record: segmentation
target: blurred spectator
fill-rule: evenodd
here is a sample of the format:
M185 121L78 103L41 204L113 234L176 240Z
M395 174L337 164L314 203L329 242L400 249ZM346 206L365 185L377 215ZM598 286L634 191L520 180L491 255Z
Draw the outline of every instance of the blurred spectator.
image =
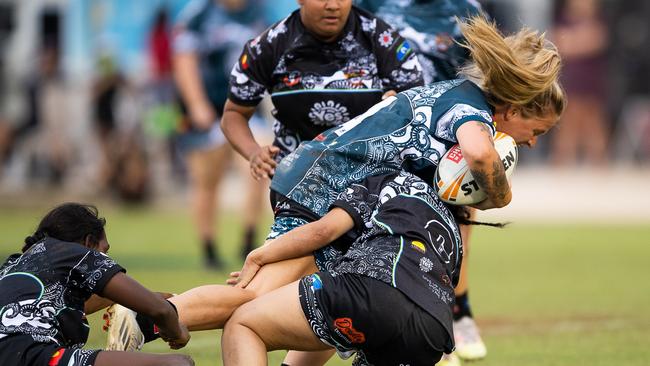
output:
M97 76L93 84L93 91L92 106L94 121L94 126L99 140L102 157L99 181L102 188L108 188L116 173L116 159L115 159L117 136L115 114L115 103L118 92L123 82L122 76L115 69L114 61L108 56L104 55L99 57L96 70Z
M54 46L45 46L41 52L37 69L27 83L28 103L28 109L27 122L21 127L19 134L23 135L30 131L35 131L36 142L33 147L33 153L31 169L32 178L43 179L51 183L60 184L63 180L73 154L73 144L70 144L71 126L68 120L68 92L59 68L59 49Z
M222 264L217 251L214 226L218 206L216 192L228 167L234 157L233 152L220 130L219 122L227 96L228 77L244 43L260 31L262 24L259 4L253 1L237 0L195 0L187 6L175 30L174 45L174 65L175 79L182 99L184 117L177 140L179 148L186 157L190 180L192 214L202 245L205 262L208 268L220 268ZM244 256L253 248L257 223L262 213L264 185L254 181L246 174L243 179L248 179L250 188L241 192L247 202L244 212L245 230L242 252Z
M104 55L99 58L97 66L97 76L93 84L93 95L92 102L96 134L98 138L101 154L99 177L100 188L106 192L113 193L126 202L136 203L141 202L147 198L149 181L148 164L141 132L142 113L121 113L120 110L128 109L132 112L131 104L138 102L141 92L128 84L116 67L113 60L110 56Z
M604 165L607 161L607 154L609 127L605 120L606 114L607 87L605 78L607 74L606 53L608 46L607 28L600 14L600 4L598 0L562 0L557 3L557 17L553 34L564 61L563 76L563 85L567 91L569 102L561 122L554 132L551 149L551 160L555 165L562 166L574 164L579 160L581 152L585 163L592 165Z

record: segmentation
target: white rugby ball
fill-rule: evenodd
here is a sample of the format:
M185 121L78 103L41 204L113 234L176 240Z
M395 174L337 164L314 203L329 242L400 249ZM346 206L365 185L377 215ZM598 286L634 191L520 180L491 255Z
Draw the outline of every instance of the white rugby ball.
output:
M474 179L463 156L459 145L455 145L445 153L440 161L435 174L434 185L440 198L445 202L456 205L469 205L478 203L486 199L487 195L479 186ZM494 142L495 148L504 164L506 176L509 178L515 169L518 161L518 154L517 145L513 138L504 133L497 132L494 138Z

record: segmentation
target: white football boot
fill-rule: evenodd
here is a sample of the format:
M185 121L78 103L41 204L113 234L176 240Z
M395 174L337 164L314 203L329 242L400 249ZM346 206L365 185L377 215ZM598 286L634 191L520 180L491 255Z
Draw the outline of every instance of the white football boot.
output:
M141 350L144 344L144 336L136 320L136 312L118 304L114 304L108 308L104 316L106 323L106 329L108 333L106 350L121 351L137 351Z
M442 358L441 359L435 366L460 366L461 362L459 358L456 354L455 351L454 353L448 354L443 354Z
M487 352L486 347L479 333L478 327L473 319L467 315L458 320L453 322L453 328L456 348L455 352L462 360L478 360L486 357Z

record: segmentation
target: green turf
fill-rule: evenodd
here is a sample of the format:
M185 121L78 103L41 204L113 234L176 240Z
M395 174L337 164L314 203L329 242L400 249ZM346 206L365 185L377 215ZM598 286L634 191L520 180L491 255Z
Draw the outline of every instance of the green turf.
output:
M478 228L474 237L470 259L471 301L489 351L488 359L471 365L490 366L526 365L535 366L568 365L646 365L650 364L650 235L650 225L608 226L603 225L569 224L561 226L515 224L505 230ZM205 271L201 267L198 250L186 211L130 210L113 208L106 211L111 255L128 269L130 274L151 289L177 292L206 283L223 283L226 274ZM23 238L31 232L42 212L31 209L0 209L0 255L5 256L18 248ZM195 333L189 346L181 351L192 355L199 365L220 365L219 331ZM220 240L230 270L240 266L237 246L241 229L235 214L225 215L220 225L224 234ZM88 347L101 347L105 338L96 315L90 318L93 326ZM165 352L164 344L158 341L147 346L146 351ZM271 365L279 365L284 352L276 352L270 355ZM328 365L345 365L350 363L334 360Z

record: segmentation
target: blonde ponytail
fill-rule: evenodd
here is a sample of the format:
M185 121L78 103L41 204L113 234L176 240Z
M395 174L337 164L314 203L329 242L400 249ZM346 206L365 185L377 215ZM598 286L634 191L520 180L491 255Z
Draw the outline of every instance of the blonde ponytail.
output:
M461 30L466 40L463 46L470 50L472 61L460 69L459 74L476 83L487 95L490 102L494 105L510 104L521 108L523 113L529 115L540 116L550 108L559 116L563 111L566 103L565 94L558 81L561 65L561 59L556 47L541 34L526 28L511 36L505 37L497 30L495 25L489 22L483 17L478 16L461 23Z

